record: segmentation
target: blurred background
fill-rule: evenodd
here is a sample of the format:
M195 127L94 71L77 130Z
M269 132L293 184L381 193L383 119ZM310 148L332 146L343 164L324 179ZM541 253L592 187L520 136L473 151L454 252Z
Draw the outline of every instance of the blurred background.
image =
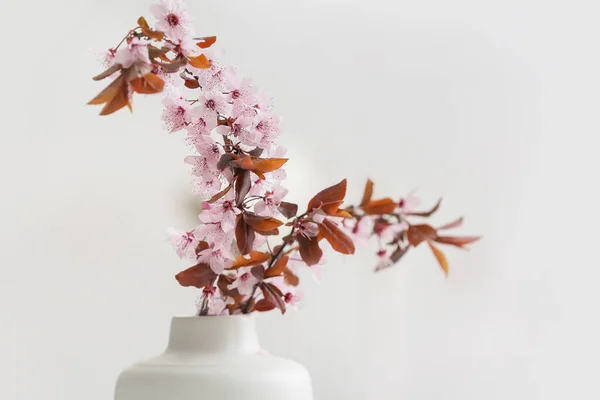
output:
M373 248L365 248L352 258L330 254L323 285L306 278L307 298L301 310L282 317L275 313L259 316L262 345L271 352L300 361L312 372L316 400L534 399L599 398L597 361L600 356L598 312L600 267L597 254L599 96L598 9L596 1L477 0L371 1L192 0L189 6L200 35L216 35L229 60L272 95L285 126L284 144L289 148L288 179L290 198L304 204L317 190L348 177L348 200L359 201L366 178L374 179L376 195L399 197L417 187L427 206L445 196L436 223L466 215L465 234L483 234L485 238L468 253L449 248L450 276L446 280L428 249L412 251L397 267L375 274ZM114 381L120 370L131 362L161 352L166 344L170 316L193 314L196 290L180 288L172 276L187 265L178 260L164 239L167 226L189 228L196 224L197 204L189 195L189 169L182 161L187 152L181 134L168 135L160 126L160 97L135 98L133 116L127 110L101 119L98 108L84 105L104 86L90 79L101 70L93 49L113 47L142 14L150 17L147 0L57 0L5 2L0 6L6 41L2 58L0 195L0 398L15 400L112 399Z

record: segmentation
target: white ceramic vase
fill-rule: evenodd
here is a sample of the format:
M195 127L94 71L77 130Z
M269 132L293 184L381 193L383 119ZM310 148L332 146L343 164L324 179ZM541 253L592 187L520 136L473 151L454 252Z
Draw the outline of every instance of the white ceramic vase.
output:
M270 355L260 349L253 316L188 317L176 317L172 319L168 348L163 354L138 363L124 370L118 378L115 394L115 400L294 400L312 400L312 390L310 378L306 368L295 362Z

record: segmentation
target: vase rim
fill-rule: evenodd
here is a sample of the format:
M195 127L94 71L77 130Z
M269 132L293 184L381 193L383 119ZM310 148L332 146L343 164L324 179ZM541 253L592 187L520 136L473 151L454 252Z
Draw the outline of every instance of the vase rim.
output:
M190 316L173 316L172 319L183 320L190 319L188 320L195 319L220 319L237 318L241 319L248 318L254 318L254 314L237 314L235 315L219 315L217 316L213 315L207 316L209 315L201 316L196 315Z
M260 348L256 331L255 320L252 315L236 315L235 318L223 316L194 316L172 317L169 339L168 351L183 352L193 351L198 352L214 352L218 351L255 353Z

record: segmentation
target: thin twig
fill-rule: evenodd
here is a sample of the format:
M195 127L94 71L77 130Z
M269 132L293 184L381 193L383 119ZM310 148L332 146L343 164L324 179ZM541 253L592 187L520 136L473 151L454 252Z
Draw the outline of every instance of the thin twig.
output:
M248 301L247 302L243 309L242 313L245 314L249 313L251 304L254 297L259 286L259 284L256 284L253 289ZM275 262L282 253L285 248L289 243L285 241L283 243L277 252L271 259L267 268L268 269L272 267ZM295 226L294 226L291 231L289 235L293 235L293 234L295 230Z

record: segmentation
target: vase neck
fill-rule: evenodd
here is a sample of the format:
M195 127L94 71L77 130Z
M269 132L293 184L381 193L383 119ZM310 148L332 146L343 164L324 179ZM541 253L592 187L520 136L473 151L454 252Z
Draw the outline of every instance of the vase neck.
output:
M176 317L172 318L169 341L167 352L233 353L254 353L260 349L253 316L244 315L242 316L212 316L190 317Z

